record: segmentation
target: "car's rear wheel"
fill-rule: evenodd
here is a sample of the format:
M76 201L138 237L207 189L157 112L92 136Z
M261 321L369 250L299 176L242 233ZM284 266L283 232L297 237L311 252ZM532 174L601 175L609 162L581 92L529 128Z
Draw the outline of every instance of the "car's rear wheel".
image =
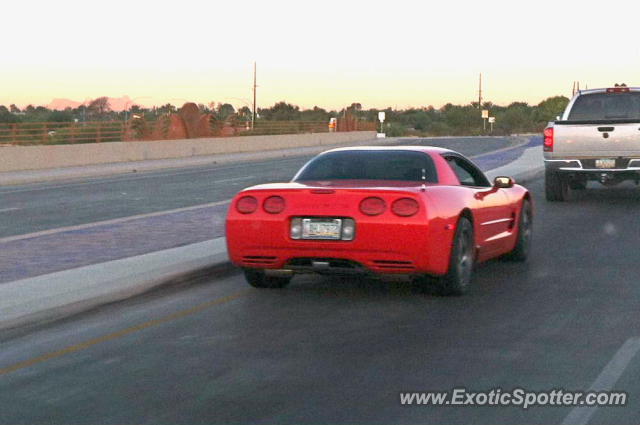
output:
M517 240L515 248L511 252L507 254L505 258L514 261L523 262L527 260L531 248L532 234L532 228L533 220L531 203L525 199L523 203L519 219Z
M545 190L546 200L553 202L560 201L565 201L569 199L569 191L570 189L568 180L558 172L547 170L545 172Z
M475 262L475 243L473 227L470 221L466 217L461 217L458 222L454 238L454 242L450 258L449 270L446 275L440 279L440 284L441 292L445 295L461 295L467 292L469 288Z
M264 270L254 269L244 269L245 278L250 285L257 288L282 288L287 286L293 277L267 276Z

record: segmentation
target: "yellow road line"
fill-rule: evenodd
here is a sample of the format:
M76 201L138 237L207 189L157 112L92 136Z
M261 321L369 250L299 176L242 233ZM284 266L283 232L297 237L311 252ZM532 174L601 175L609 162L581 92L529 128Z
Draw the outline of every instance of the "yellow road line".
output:
M38 364L59 357L86 349L98 344L106 342L158 325L188 316L199 312L211 307L223 304L234 300L246 294L250 290L245 290L240 292L205 303L161 318L148 321L125 329L92 339L52 352L0 369L0 375L3 375Z

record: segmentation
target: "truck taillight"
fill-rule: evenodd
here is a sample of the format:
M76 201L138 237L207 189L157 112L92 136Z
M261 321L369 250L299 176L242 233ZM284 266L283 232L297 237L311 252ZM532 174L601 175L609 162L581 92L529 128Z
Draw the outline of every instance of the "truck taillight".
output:
M543 150L546 152L551 152L553 151L554 143L554 132L553 128L548 128L544 129L544 135Z

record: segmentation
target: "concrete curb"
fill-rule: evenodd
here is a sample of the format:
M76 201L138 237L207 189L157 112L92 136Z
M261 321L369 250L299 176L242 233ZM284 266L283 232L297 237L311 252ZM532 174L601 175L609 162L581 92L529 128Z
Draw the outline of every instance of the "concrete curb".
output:
M210 277L230 272L234 268L229 261L224 237L212 240L185 246L44 275L7 283L0 285L0 309L3 313L0 319L0 331L7 331L30 326L35 326L77 314L105 304L123 300L164 286L193 281L206 276ZM532 163L534 148L528 148L532 150L527 158L520 158L512 164L520 162L526 166L525 171L510 174L520 184L527 183L541 176L545 166ZM504 168L507 172L511 164L494 170L490 170L490 174L499 174Z
M7 283L0 285L0 310L2 314L0 321L0 331L31 325L35 325L71 316L101 305L123 300L166 285L182 282L215 272L228 271L230 267L224 237L212 240L185 246L53 273Z

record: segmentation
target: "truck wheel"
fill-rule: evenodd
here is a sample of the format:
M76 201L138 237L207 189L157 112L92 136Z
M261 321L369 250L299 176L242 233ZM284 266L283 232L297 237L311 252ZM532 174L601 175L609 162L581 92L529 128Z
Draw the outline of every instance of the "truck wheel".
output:
M546 200L552 202L560 201L564 201L568 200L569 196L569 184L566 178L559 173L549 170L545 170L545 190Z
M440 282L440 292L444 295L461 295L467 292L469 288L475 261L475 241L473 227L470 221L464 217L460 217L457 227L450 258L449 270L446 275L441 278Z
M250 285L256 288L282 288L288 285L292 277L267 276L263 270L253 269L244 269L245 278Z
M531 204L528 200L524 199L519 219L517 240L516 245L512 251L505 256L505 259L512 261L523 262L527 260L531 248L532 230L533 218Z
M569 183L569 185L570 189L575 190L585 190L586 188L587 183L585 179L573 178Z

